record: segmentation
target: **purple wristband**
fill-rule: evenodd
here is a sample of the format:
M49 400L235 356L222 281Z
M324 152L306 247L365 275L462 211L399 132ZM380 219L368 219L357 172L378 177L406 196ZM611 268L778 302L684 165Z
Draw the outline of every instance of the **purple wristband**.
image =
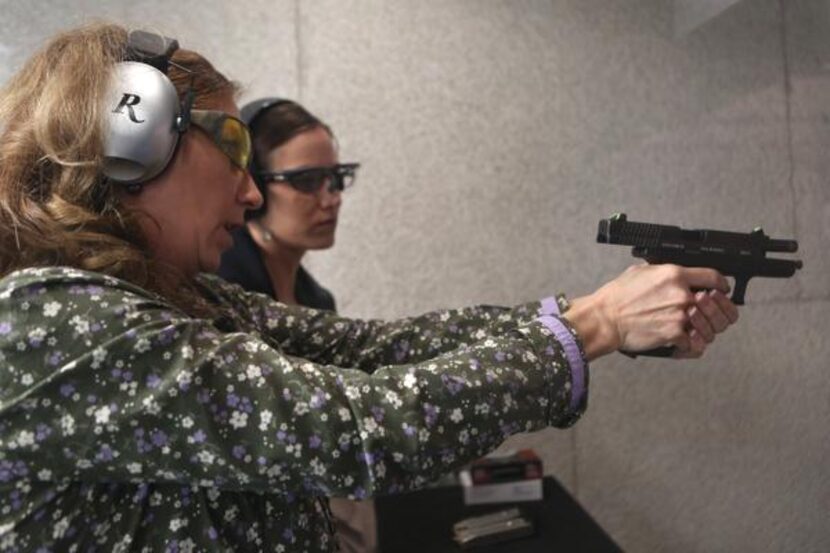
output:
M543 316L548 315L552 315L559 316L560 312L558 304L556 297L548 297L541 300L541 305L539 311L539 315Z
M559 318L560 312L556 298L545 298L542 302L537 320L550 330L563 347L566 358L571 368L571 398L570 407L572 411L576 411L584 401L585 391L585 362L574 336L566 326Z

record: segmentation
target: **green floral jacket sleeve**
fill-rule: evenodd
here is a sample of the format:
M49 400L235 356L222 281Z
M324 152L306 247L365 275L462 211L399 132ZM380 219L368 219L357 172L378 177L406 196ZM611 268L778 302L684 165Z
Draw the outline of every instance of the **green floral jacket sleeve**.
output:
M69 268L21 270L0 282L0 550L24 550L37 542L59 551L61 543L95 543L149 551L175 544L177 550L328 550L331 546L312 498L319 496L362 497L411 489L495 448L511 433L572 424L585 407L586 366L571 328L538 302L513 309L483 307L433 313L389 323L344 319L333 314L285 306L208 276L201 280L207 294L224 306L226 315L216 322L190 318L157 297L122 281ZM81 508L92 500L119 514L99 519L95 508Z
M249 331L262 333L266 340L273 340L275 346L286 353L320 363L359 369L370 373L382 366L406 364L431 359L442 353L479 341L488 336L499 335L536 319L540 314L540 302L532 302L512 308L494 306L478 306L430 313L417 317L388 322L376 320L364 321L345 318L327 310L314 310L304 307L281 304L264 295L246 292L240 287L212 275L202 275L201 279L213 297L222 304L234 306L228 317L233 320L230 328L245 328Z

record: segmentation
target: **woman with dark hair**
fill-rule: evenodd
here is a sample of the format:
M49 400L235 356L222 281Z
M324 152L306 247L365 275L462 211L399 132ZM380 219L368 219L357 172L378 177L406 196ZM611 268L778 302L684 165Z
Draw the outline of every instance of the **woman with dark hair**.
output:
M335 299L300 264L306 251L330 248L334 243L342 192L353 183L358 164L340 164L335 139L331 128L295 101L278 98L264 98L247 103L241 110L241 117L251 129L253 149L251 173L263 198L262 207L248 212L246 225L233 232L234 245L223 254L218 274L226 280L238 284L247 290L265 294L284 303L335 311ZM340 544L345 553L370 553L376 550L376 520L373 500L354 501L332 497L330 504Z
M247 224L234 233L234 246L224 253L218 274L227 280L241 285L248 290L264 293L286 304L296 304L320 309L335 310L335 301L331 294L319 285L300 264L306 251L330 248L334 243L342 192L353 183L358 164L339 164L337 146L331 129L297 102L276 98L264 98L248 104L241 109L242 119L250 126L253 145L251 173L263 197L263 204L259 209L249 212Z
M713 270L666 265L633 267L592 294L567 301L562 296L508 308L482 306L440 311L395 321L353 320L325 311L285 305L212 276L247 210L257 209L263 200L248 173L251 140L234 101L235 86L198 54L176 49L176 42L105 23L58 34L0 90L0 551L331 551L335 548L322 499L328 497L362 498L413 489L494 449L511 433L573 425L587 407L588 361L620 349L637 351L673 344L679 357L696 357L737 317L724 277Z

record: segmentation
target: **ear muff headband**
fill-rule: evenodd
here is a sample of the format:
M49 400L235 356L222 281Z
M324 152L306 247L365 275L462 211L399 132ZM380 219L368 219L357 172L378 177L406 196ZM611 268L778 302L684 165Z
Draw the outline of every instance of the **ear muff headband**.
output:
M255 143L257 141L253 135L254 131L254 126L258 118L266 111L282 104L291 103L290 100L277 97L268 97L252 101L243 106L240 111L240 117L251 131ZM246 211L246 219L252 219L261 215L266 211L267 203L267 183L259 175L263 170L265 164L265 160L260 159L255 144L252 149L251 161L249 167L249 171L263 199L263 202L259 209Z
M109 180L128 185L136 185L151 179L161 173L167 166L173 156L181 134L187 129L192 98L192 91L182 103L173 84L165 73L170 62L170 58L178 47L177 41L158 35L141 31L135 31L129 34L126 61L117 63L106 98L104 153L104 174Z
M240 118L248 127L253 133L255 121L267 110L292 101L286 99L275 97L269 97L252 101L243 106L240 111ZM263 170L264 160L260 160L254 147L249 170L257 186L264 197L265 193L265 184L259 176L259 173Z

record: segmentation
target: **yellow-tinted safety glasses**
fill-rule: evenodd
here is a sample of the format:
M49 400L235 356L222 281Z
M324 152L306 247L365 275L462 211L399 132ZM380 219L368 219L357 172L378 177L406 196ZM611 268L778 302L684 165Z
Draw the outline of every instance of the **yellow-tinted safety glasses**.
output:
M249 129L242 121L222 111L192 109L190 113L190 121L206 133L221 151L239 168L247 171L252 155L252 143Z

